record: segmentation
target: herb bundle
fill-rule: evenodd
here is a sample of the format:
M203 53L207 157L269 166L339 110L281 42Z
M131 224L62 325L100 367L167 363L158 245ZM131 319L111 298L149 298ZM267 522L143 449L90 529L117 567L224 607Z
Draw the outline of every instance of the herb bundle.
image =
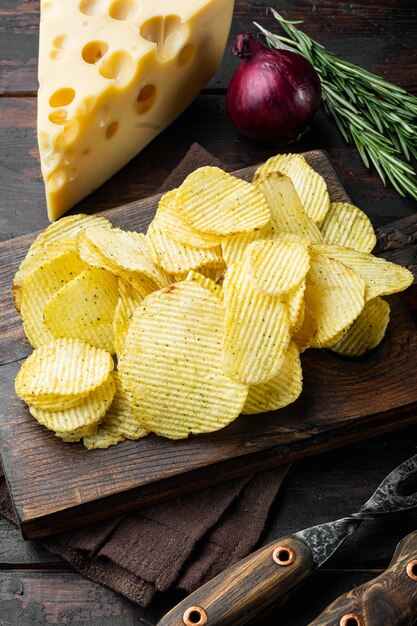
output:
M401 195L407 194L417 200L417 174L409 162L411 158L417 158L417 98L402 88L394 85L378 76L344 60L329 52L320 44L294 26L302 22L285 20L278 12L271 8L273 14L285 32L287 36L276 35L255 22L255 24L265 36L269 46L278 49L283 48L297 52L308 60L319 74L322 86L323 102L326 111L334 120L347 142L356 146L367 169L373 164L385 185L389 181Z

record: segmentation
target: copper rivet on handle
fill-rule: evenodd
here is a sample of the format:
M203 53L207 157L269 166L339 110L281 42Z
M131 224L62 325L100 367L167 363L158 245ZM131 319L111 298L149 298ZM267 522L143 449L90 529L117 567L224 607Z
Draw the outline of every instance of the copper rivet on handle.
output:
M340 626L364 626L364 622L361 616L354 614L346 614L341 618L340 622Z
M278 547L274 549L272 556L273 560L278 564L283 566L287 566L291 564L295 561L296 557L296 553L294 549L288 546L284 545Z
M408 576L413 580L417 580L417 560L412 560L407 564L406 571Z
M204 609L200 607L192 606L185 611L183 615L183 622L185 626L204 626L207 622L207 615Z

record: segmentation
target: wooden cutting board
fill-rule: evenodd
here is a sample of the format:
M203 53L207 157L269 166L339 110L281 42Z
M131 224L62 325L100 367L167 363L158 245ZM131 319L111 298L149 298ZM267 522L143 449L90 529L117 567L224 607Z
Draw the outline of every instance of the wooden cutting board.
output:
M242 416L224 430L178 442L151 436L136 442L125 442L107 450L88 451L80 444L66 444L38 425L14 392L14 379L20 363L31 351L22 331L20 318L13 307L10 290L12 277L36 233L0 244L1 351L0 356L0 451L6 476L23 534L27 538L39 537L79 526L241 475L317 453L417 422L417 331L409 311L414 305L413 287L406 299L392 298L392 315L386 338L374 353L362 359L345 360L326 351L310 350L302 356L304 379L303 393L296 403L278 412L256 416ZM413 217L395 223L379 231L379 252L413 270L417 270L417 219ZM118 226L143 231L152 220L160 195L102 213ZM326 178L332 200L349 200L325 152L315 151L305 155L310 164ZM255 167L239 170L236 174L250 181Z

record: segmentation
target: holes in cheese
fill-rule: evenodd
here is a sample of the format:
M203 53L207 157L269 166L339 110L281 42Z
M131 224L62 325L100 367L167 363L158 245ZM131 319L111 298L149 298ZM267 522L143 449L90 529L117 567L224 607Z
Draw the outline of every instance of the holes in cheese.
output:
M102 41L91 41L84 46L82 50L82 57L84 61L90 64L95 64L105 55L109 48L109 46L106 42Z
M106 125L110 115L110 110L108 106L104 104L104 106L100 108L97 114L97 122L99 127L101 128L105 126Z
M145 39L156 44L158 55L162 58L166 58L175 56L184 44L188 36L189 30L188 26L184 23L178 15L169 15L165 16L156 16L151 18L144 22L140 28L140 35Z
M64 107L70 104L74 100L75 94L75 90L72 88L66 87L58 90L53 93L50 97L49 102L50 106L56 108L60 107Z
M132 56L127 51L116 51L111 56L104 60L100 66L99 71L102 76L108 79L112 79L120 85L128 83L132 76L134 70L134 66Z
M114 121L110 123L106 130L106 138L109 139L113 137L117 131L119 126L119 123L116 121Z
M49 178L48 183L49 190L52 192L56 192L63 187L66 181L66 174L64 170L59 169L53 172Z
M63 132L59 138L59 143L70 144L74 142L78 136L79 132L79 123L75 118L66 122L64 126Z
M130 20L135 16L138 11L138 3L134 0L114 0L109 8L109 14L113 19L120 20Z
M60 125L64 125L67 119L67 113L68 112L63 109L59 109L49 114L49 120L54 124Z
M80 12L86 15L92 16L93 15L97 15L103 12L105 5L105 0L82 0L79 6Z
M45 2L41 3L41 20L46 22L54 20L57 16L59 11L59 7L58 5L51 2Z
M182 67L189 63L194 55L195 51L195 46L191 44L187 44L187 45L183 47L178 56L178 64L181 68Z
M143 114L150 110L154 103L156 95L156 87L152 84L148 84L141 89L139 93L137 98L136 109L137 113Z
M68 49L69 48L73 46L71 37L65 34L62 34L55 37L52 43L53 47L60 50Z

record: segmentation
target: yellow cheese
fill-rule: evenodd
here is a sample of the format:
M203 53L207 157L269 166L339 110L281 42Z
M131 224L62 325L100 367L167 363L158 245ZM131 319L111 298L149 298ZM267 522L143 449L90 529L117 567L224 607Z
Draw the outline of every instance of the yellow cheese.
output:
M187 107L215 72L222 58L229 32L234 0L94 0L44 0L41 5L38 111L38 134L42 171L45 182L49 219L54 220L108 179L143 148Z

